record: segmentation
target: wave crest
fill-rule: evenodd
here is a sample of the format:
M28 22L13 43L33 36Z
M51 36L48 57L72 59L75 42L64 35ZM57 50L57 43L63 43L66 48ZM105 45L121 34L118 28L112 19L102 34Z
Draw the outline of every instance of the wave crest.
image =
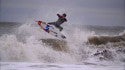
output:
M97 45L106 44L110 42L111 43L113 43L125 41L125 32L124 34L116 36L92 36L88 38L88 42L91 44Z

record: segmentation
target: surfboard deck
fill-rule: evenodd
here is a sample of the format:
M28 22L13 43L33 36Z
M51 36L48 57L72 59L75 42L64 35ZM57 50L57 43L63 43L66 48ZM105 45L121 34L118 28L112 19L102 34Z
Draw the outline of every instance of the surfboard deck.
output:
M37 23L41 28L41 29L50 34L60 39L66 39L66 37L53 25L49 25L52 27L49 28L49 32L45 31L45 27L47 26L46 22L40 21L36 21Z

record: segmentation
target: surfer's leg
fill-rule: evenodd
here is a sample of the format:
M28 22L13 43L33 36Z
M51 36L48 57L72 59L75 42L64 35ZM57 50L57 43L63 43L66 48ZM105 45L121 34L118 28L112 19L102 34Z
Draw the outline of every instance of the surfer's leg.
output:
M64 28L60 26L59 28L61 32L63 29Z
M47 24L54 25L55 25L55 22L50 22Z
M47 24L53 25L61 31L63 30L63 27L59 26L61 25L56 22L51 22Z
M59 26L61 25L56 25L56 26L61 32L63 29L63 27Z

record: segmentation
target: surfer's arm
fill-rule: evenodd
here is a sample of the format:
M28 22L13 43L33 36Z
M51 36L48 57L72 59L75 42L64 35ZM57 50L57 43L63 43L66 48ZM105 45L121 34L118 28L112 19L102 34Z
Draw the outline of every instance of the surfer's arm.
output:
M67 19L65 17L65 22L67 22Z
M59 14L56 15L60 18L61 18L61 15Z

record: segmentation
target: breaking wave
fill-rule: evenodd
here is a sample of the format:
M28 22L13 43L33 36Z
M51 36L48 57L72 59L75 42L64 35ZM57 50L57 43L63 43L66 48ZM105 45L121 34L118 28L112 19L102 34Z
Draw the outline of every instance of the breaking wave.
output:
M102 61L112 61L116 60L120 62L124 62L125 60L124 54L125 52L124 43L125 39L124 32L122 33L118 36L111 36L113 37L107 36L95 36L94 37L95 33L94 31L85 31L79 28L75 27L75 28L70 27L64 28L66 29L62 32L65 36L66 34L67 39L63 40L58 39L41 30L36 24L28 23L26 24L24 24L17 28L16 29L12 34L4 34L1 36L0 37L0 60L3 61L20 61L39 62L43 62L48 63L46 62L53 63L83 63L86 61L95 61L93 62ZM113 42L118 46L114 48L114 45L111 43L109 42ZM122 44L124 45L119 45L120 42ZM101 42L100 44L100 41L104 41L105 42ZM116 42L117 42L118 42L117 45ZM90 45L93 44L95 45ZM90 37L92 38L89 38ZM98 44L99 43L99 46Z
M110 43L116 43L121 42L125 42L125 30L123 33L117 36L93 36L88 38L88 42L91 44L98 45Z

